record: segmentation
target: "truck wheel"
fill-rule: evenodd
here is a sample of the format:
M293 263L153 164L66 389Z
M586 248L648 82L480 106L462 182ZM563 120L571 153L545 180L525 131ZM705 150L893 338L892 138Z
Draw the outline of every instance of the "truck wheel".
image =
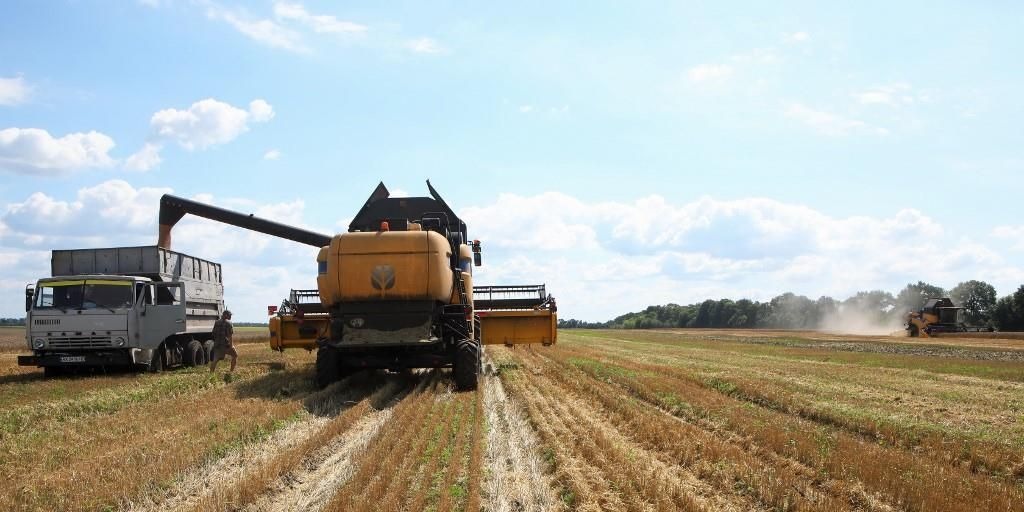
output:
M480 371L480 348L479 344L472 340L463 340L457 343L453 372L455 383L457 388L462 391L471 391L477 389L477 382Z
M187 345L185 356L185 361L188 366L203 366L205 358L203 346L198 340L192 339Z
M213 340L208 340L203 343L203 347L205 358L205 364L210 363L213 359L213 352L214 344Z
M162 343L158 348L153 351L153 355L147 370L151 373L158 373L164 370L164 348Z
M918 326L914 324L910 324L908 328L908 333L910 337L918 337L919 335L919 331Z
M322 389L340 379L340 355L338 351L330 347L325 347L318 348L315 369L315 384L318 389Z

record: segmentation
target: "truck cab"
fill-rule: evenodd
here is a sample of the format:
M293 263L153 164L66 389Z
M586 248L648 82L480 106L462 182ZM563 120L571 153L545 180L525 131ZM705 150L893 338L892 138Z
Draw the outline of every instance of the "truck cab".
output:
M149 278L109 275L79 275L41 279L31 289L31 301L28 305L26 334L28 349L33 352L28 361L42 367L75 365L92 366L150 365L154 350L168 337L184 331L185 311L180 283L154 283Z

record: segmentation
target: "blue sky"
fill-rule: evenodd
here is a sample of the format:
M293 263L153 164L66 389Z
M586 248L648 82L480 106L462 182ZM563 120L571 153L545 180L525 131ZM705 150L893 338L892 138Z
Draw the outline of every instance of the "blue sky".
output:
M878 287L895 292L909 281L926 280L948 288L965 279L988 279L1005 295L1024 282L1024 223L1019 198L1024 182L1023 77L1024 8L1008 2L859 3L843 7L812 2L712 5L623 2L478 4L184 1L156 0L141 2L13 2L0 8L0 317L21 315L20 289L46 269L49 248L154 243L156 199L166 191L269 215L324 231L340 231L379 180L403 194L424 195L426 177L470 222L471 235L484 241L485 261L477 282L548 282L563 315L598 320L654 303L695 301L717 296L768 298L785 291L840 297ZM199 221L184 223L177 248L224 263L229 302L244 320L261 320L265 305L278 302L290 287L312 287L312 256L303 248Z

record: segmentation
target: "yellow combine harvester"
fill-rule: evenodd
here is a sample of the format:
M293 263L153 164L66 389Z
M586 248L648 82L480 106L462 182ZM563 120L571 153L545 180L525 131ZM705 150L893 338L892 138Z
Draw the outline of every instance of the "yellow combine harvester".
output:
M171 227L188 213L318 247L317 266L317 290L294 290L269 322L272 349L300 348L317 350L316 381L322 387L350 372L364 368L452 368L456 384L461 389L475 389L481 368L482 344L555 343L557 318L554 300L546 295L543 286L472 287L473 267L481 265L481 242L468 239L467 226L427 182L431 197L392 198L382 182L351 221L348 232L331 237L172 196L162 197L160 219L160 246L169 248ZM479 302L474 300L475 292L487 296Z
M909 337L931 337L941 333L965 332L967 330L963 321L963 312L964 308L955 306L950 298L929 298L922 309L907 314L905 327Z

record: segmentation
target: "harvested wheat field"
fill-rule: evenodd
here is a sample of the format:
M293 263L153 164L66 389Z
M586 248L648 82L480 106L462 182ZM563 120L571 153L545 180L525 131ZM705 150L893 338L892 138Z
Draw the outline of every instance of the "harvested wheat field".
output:
M240 343L241 365L230 383L195 367L154 374L119 373L44 380L38 370L14 367L16 348L0 349L0 510L239 510L243 511L336 510L886 510L1024 510L1024 342L985 340L869 338L782 331L563 331L557 347L488 348L489 370L477 392L455 393L447 371L357 374L318 392L311 385L314 355L303 351L271 352L264 343Z

